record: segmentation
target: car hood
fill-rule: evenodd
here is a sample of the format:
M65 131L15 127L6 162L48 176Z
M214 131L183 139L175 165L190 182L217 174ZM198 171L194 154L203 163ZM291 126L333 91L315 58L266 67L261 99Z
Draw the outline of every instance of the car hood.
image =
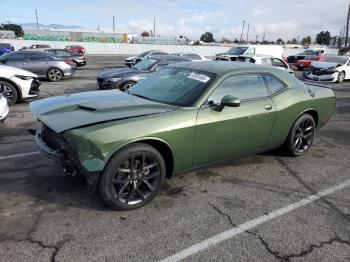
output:
M125 59L126 60L132 60L140 58L136 56L132 56Z
M141 74L147 72L147 71L135 69L133 68L112 68L114 69L109 69L105 70L98 75L99 78L103 78L118 77L123 75L134 74Z
M58 133L79 127L110 121L123 119L147 115L163 113L174 110L178 107L155 102L137 97L120 91L112 90L106 91L97 91L78 93L71 95L54 97L32 102L30 105L30 110L37 119Z
M35 74L26 70L18 68L5 65L0 63L1 76L3 76L5 73L7 77L12 77L14 75L19 75L32 77L36 78L39 77Z
M335 63L329 62L323 62L315 61L311 63L312 66L316 68L325 69L326 69L342 66L342 64Z

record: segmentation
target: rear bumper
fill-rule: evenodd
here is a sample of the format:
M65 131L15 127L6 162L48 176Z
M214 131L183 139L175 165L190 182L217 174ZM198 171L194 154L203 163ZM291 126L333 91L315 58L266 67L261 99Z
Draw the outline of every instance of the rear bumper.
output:
M65 77L66 76L70 76L74 75L76 70L75 67L71 66L69 67L71 68L66 68L62 70Z
M82 165L79 160L71 150L69 146L62 141L62 144L60 144L60 149L54 149L47 144L45 140L41 129L37 129L35 134L35 138L36 142L40 149L43 155L54 161L63 167L63 171L70 174L75 177L75 176L80 175L84 176L87 182L88 189L91 191L96 191L99 179L100 172L88 172L86 168Z

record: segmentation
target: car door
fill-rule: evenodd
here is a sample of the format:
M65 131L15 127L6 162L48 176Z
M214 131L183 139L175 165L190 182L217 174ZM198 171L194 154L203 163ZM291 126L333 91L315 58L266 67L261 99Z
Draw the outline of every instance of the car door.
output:
M257 151L265 147L269 138L275 117L275 108L272 100L268 95L263 79L260 74L243 74L231 76L222 81L208 99L208 103L199 109L197 118L194 157L194 166L198 166L213 162ZM240 99L242 103L237 107L224 107L221 111L217 110L217 106L225 95L231 95Z
M44 76L46 75L47 67L47 57L45 54L33 52L29 54L29 64L30 70L28 69L30 71L40 76Z
M19 68L26 69L28 56L26 52L13 52L15 53L10 53L2 62L9 66L17 67Z

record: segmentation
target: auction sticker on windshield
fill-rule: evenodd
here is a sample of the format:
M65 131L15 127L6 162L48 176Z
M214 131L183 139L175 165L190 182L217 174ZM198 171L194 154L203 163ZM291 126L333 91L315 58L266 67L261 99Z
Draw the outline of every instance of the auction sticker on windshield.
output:
M192 72L187 78L193 79L204 83L208 82L210 79L211 78L203 74L200 74Z

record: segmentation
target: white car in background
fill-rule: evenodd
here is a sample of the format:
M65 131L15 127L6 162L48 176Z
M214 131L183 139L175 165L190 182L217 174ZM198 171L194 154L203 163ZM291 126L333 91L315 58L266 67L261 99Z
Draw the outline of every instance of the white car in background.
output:
M0 123L3 123L5 120L8 114L9 110L8 103L7 104L7 100L0 92Z
M304 72L304 78L308 80L318 81L331 82L338 82L340 83L347 79L350 79L350 56L327 56L321 61L313 61L310 66L308 71Z
M4 65L0 64L0 93L2 93L4 97L6 97L10 106L19 101L33 98L39 96L39 87L41 83L38 79L37 75L28 71L14 67Z
M263 65L273 66L285 71L293 75L295 75L295 74L294 70L290 67L288 63L286 63L283 59L276 57L264 55L248 55L246 56L242 55L231 59L227 58L228 59L221 59L224 60L238 62L248 62Z
M172 54L172 55L185 57L191 59L193 61L198 61L209 60L211 60L201 55L193 53L176 53Z

